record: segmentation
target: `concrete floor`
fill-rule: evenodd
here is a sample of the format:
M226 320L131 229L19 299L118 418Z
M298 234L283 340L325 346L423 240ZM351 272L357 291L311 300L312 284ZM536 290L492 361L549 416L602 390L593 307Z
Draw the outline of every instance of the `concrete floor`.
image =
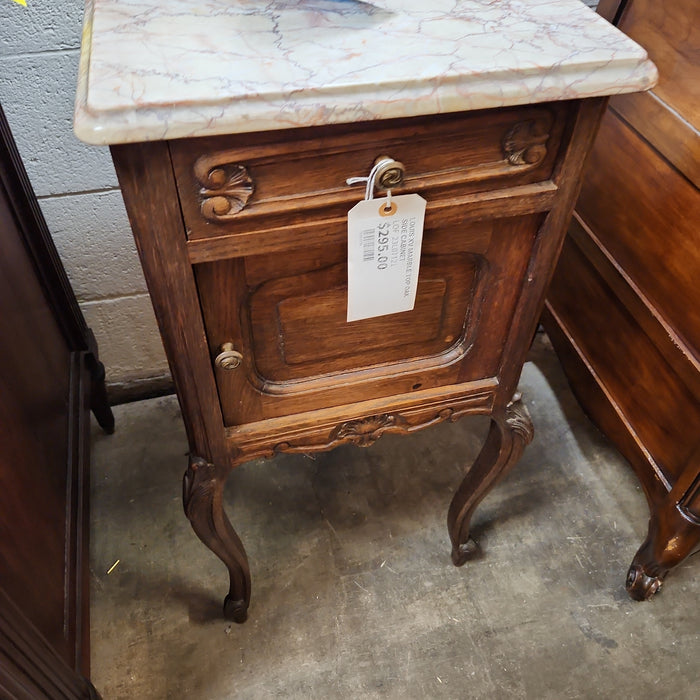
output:
M524 370L521 386L536 429L535 439L510 477L488 496L475 516L474 531L483 555L459 570L451 565L445 523L447 506L464 467L476 454L485 434L486 420L469 417L407 437L385 436L369 449L346 447L310 458L293 455L245 465L230 475L227 507L248 551L254 580L249 620L242 626L226 622L219 614L228 581L222 564L198 541L181 511L180 483L187 448L177 402L172 396L116 407L117 433L108 437L94 430L92 505L92 677L105 699L332 698L693 698L700 698L700 557L692 558L670 575L660 594L650 603L633 603L622 587L627 566L646 531L647 511L644 497L627 465L585 418L571 394L551 349L541 339Z

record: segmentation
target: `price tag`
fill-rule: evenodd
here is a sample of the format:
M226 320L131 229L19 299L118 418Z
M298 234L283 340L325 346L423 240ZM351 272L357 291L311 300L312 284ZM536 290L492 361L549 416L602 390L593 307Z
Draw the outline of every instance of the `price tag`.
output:
M386 198L362 200L348 212L348 303L347 322L412 310L414 306L418 280L426 201L420 195L410 194Z

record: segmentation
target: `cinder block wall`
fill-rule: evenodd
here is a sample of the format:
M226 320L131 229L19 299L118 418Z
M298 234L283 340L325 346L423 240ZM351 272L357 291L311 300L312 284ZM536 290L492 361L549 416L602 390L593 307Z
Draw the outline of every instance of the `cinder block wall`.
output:
M97 337L113 396L137 396L140 390L158 389L167 382L168 369L108 149L87 146L79 142L72 132L73 103L78 65L84 0L27 0L27 8L6 0L0 0L0 98L46 219L87 320ZM597 7L597 0L583 0L590 6Z
M72 128L73 101L77 76L84 0L27 0L27 8L7 0L0 0L0 99L47 222L87 321L96 335L112 393L116 397L162 386L167 381L168 369L108 148L85 146L74 136Z

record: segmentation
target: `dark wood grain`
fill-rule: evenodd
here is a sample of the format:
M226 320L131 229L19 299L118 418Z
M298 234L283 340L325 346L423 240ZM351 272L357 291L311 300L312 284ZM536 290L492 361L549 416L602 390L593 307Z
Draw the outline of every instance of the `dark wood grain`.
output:
M577 210L582 218L617 262L649 299L655 308L684 339L687 346L700 348L700 288L697 269L687 262L695 258L700 247L700 201L697 188L612 112L608 112L601 126L600 138L592 151ZM615 168L608 167L611 162L616 164Z
M49 645L68 669L89 672L88 533L89 413L91 406L105 430L112 431L115 422L107 401L102 366L97 357L97 345L80 312L1 109L0 110L0 340L0 556L0 585L36 630L37 648L32 649L34 666L26 667L28 688L37 679L32 675Z
M613 23L622 11L627 0L600 0L595 11L610 22Z
M35 700L42 698L53 700L100 700L100 695L88 680L70 668L56 650L0 587L0 697L10 700Z
M697 127L700 110L700 5L694 0L675 0L671 2L657 2L653 0L628 0L618 25L621 30L644 47L659 70L659 80L653 91L656 96L688 123Z
M686 177L696 188L700 187L700 132L697 127L686 121L664 103L652 91L648 93L638 93L616 96L611 99L611 108L657 151L663 154L673 167Z
M631 313L597 270L606 268L592 266L580 248L570 239L550 289L550 298L556 300L555 308L560 321L573 337L580 351L595 370L600 381L615 398L632 431L644 437L644 445L663 478L670 484L682 473L700 437L700 404L697 393L691 392L635 318L641 312ZM611 362L624 348L625 362Z
M183 412L189 417L186 423L191 452L207 460L225 464L227 459L218 427L221 423L221 416L209 358L204 342L205 332L202 324L194 276L187 258L186 244L167 144L159 143L112 146L112 154L136 243Z
M508 405L504 414L496 413L492 419L485 443L479 455L455 493L448 510L447 520L448 530L452 544L452 561L457 566L463 566L478 550L478 545L470 536L470 525L472 516L476 508L489 490L509 473L520 458L524 449L532 440L534 432L531 420L526 410L519 402Z
M0 510L0 578L6 591L27 613L34 623L67 660L72 660L75 629L64 637L64 597L66 593L64 572L66 552L66 496L68 488L69 434L66 428L67 410L71 387L72 357L38 281L21 239L11 230L12 215L5 197L0 197L0 219L3 223L0 283L0 320L3 340L0 367L0 426L2 449L2 506Z
M601 116L607 103L607 98L598 98L581 102L567 125L564 151L555 167L553 178L560 191L559 197L539 229L528 264L524 286L519 295L515 316L518 322L513 323L501 357L502 362L499 374L503 389L500 399L507 403L515 392L526 353L536 330L537 320L544 304L547 288L552 277L581 184L581 173L599 127Z
M7 121L0 105L0 178L3 186L8 208L12 213L12 224L17 230L33 266L35 276L44 292L45 302L64 338L67 345L72 351L84 353L86 365L91 375L91 407L100 425L108 432L114 431L114 418L110 409L106 392L104 367L99 360L97 343L91 330L86 323L59 256L18 152Z
M154 143L112 147L112 154L141 261L183 412L190 450L190 462L184 476L184 508L195 532L222 560L228 569L231 586L225 609L227 616L240 622L245 618L249 598L250 574L246 556L238 538L223 510L221 494L226 476L232 467L239 451L234 447L229 451L223 434L223 422L212 370L193 272L187 256L186 243L167 143Z
M650 506L649 533L634 559L625 584L634 599L645 599L657 592L667 572L700 547L700 521L697 508L700 479L700 249L700 196L698 189L700 102L698 59L700 48L699 5L691 0L674 3L628 0L620 17L620 27L647 48L660 70L660 84L648 95L616 97L604 119L586 171L574 222L551 287L543 320L575 392L587 412L630 461L640 479Z

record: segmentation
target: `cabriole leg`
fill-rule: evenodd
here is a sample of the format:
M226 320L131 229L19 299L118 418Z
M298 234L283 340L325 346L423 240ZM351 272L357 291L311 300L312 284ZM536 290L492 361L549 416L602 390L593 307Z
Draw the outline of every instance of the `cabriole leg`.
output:
M238 623L246 621L250 597L250 573L247 557L242 544L225 513L223 507L223 489L225 481L225 474L220 473L216 466L199 457L191 456L188 468L183 478L183 503L185 512L195 532L202 542L214 552L224 563L229 571L230 581L229 592L224 601L224 613L226 618Z
M486 441L479 455L457 490L448 511L448 529L452 545L452 561L457 566L463 565L477 548L475 542L469 538L471 519L476 508L491 488L510 471L520 457L526 445L533 439L533 427L526 409L518 401L509 404L501 416L493 415Z

